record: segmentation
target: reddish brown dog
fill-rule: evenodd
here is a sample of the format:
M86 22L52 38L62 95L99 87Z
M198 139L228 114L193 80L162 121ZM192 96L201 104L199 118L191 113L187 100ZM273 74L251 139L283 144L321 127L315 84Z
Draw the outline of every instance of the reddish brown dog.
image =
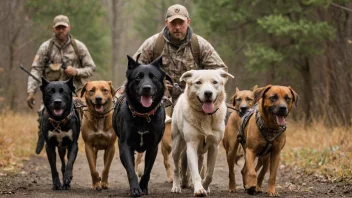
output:
M81 130L83 139L85 143L85 150L92 178L92 188L97 190L108 189L108 177L110 166L114 156L115 150L115 144L117 137L112 127L113 98L116 92L112 86L111 81L93 81L86 83L82 90L81 97L84 97L86 102L87 108L84 113ZM102 177L101 179L96 168L96 163L98 150L104 150L104 168L102 172Z
M259 193L262 192L262 182L267 171L270 170L270 174L268 182L268 187L267 192L268 196L279 196L275 189L276 175L280 159L280 153L284 146L286 141L286 135L284 132L286 129L286 118L291 110L294 103L296 106L299 98L299 97L295 91L290 87L269 85L264 87L256 89L254 92L255 103L258 103L258 108L249 119L247 125L240 130L244 129L241 143L244 147L245 151L245 163L241 172L243 177L243 183L246 190L249 194ZM255 167L255 158L259 156L257 167ZM262 167L257 178L256 172Z
M237 140L238 131L240 127L242 115L246 113L248 109L254 105L254 95L253 91L249 90L244 90L240 91L236 86L236 90L235 94L231 97L231 101L235 111L230 114L226 127L223 141L223 145L226 151L227 162L229 169L229 192L236 192L235 174L234 169L235 164L239 158L243 155L243 150L238 146L239 142L235 140ZM257 86L255 86L251 89L253 90L257 89Z

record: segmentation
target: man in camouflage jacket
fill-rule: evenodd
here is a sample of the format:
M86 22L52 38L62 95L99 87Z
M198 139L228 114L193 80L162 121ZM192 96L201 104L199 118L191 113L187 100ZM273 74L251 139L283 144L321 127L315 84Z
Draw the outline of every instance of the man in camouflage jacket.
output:
M222 60L219 55L214 49L210 43L200 36L193 33L191 28L189 15L187 9L181 5L177 4L168 8L165 21L166 26L163 28L162 32L154 35L146 40L137 51L134 55L135 60L140 53L138 61L143 64L147 64L156 59L160 54L162 57L163 65L162 67L175 83L178 83L183 89L186 84L179 82L181 75L188 70L197 69L223 69L227 72L227 67ZM174 104L179 96L182 92L176 87L169 90ZM161 48L161 52L156 52L158 47L161 37L163 44ZM194 42L191 42L194 36L197 43L191 46ZM194 54L196 50L198 53Z
M86 46L81 42L75 39L69 34L70 28L70 23L68 17L63 15L59 15L54 18L54 27L53 25L54 34L52 38L42 44L41 45L32 63L31 74L40 80L43 75L48 81L63 81L68 79L72 76L73 77L77 95L79 96L80 91L90 76L92 76L96 68L96 67ZM31 75L28 78L27 95L28 93L27 103L30 108L33 108L35 99L34 96L38 88L39 84ZM36 152L38 155L44 146L44 141L39 130L39 137ZM43 107L42 104L39 111L40 113ZM61 66L65 63L66 67Z

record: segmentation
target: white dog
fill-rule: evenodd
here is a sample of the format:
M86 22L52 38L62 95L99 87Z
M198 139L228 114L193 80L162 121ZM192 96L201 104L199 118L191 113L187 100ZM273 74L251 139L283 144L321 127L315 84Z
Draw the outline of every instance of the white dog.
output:
M224 135L225 125L224 121L227 108L225 103L226 95L224 86L227 81L228 77L234 78L232 75L222 70L192 70L184 73L181 77L179 81L186 81L186 86L185 91L180 96L174 108L172 119L172 139L173 141L172 156L174 160L174 175L173 186L171 192L177 193L181 193L180 178L180 170L179 165L181 154L186 150L188 166L194 186L194 196L206 196L209 191L209 184L211 183L216 160L218 152L218 146ZM207 162L207 171L205 177L202 182L199 172L199 166L203 165L198 160L203 158L203 155L208 151Z

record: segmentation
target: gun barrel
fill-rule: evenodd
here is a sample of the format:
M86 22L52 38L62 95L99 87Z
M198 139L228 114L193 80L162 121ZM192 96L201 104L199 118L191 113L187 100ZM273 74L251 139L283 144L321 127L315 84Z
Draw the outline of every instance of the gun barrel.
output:
M27 70L24 68L22 64L21 63L20 68L34 79L38 82L41 83L41 81Z

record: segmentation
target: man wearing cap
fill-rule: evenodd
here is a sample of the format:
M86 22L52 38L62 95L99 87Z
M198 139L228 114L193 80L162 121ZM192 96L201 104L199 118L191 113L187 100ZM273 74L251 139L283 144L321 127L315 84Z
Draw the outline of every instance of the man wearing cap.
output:
M140 47L134 55L134 59L136 59L139 53L140 55L138 62L145 64L150 63L161 55L163 64L162 68L168 73L173 81L181 85L181 88L184 88L185 84L180 84L179 79L184 72L194 69L223 69L227 71L227 67L222 60L219 55L214 49L211 44L202 37L193 33L190 24L191 20L187 10L184 6L177 4L169 7L166 14L165 22L165 26L161 32L154 35L147 39ZM176 87L169 90L174 103L182 92Z
M48 81L63 81L68 79L72 76L74 79L74 84L76 88L76 94L78 95L90 76L92 76L96 68L93 60L85 44L73 38L69 33L71 27L68 17L63 15L59 15L54 18L53 28L54 34L52 38L46 41L40 46L32 63L31 74L40 80L43 75ZM35 94L39 85L39 83L31 76L28 77L27 94L28 94L27 103L30 108L33 108L35 99ZM39 138L37 144L36 153L39 154L44 146L44 140L39 130ZM42 104L39 113L43 108Z

